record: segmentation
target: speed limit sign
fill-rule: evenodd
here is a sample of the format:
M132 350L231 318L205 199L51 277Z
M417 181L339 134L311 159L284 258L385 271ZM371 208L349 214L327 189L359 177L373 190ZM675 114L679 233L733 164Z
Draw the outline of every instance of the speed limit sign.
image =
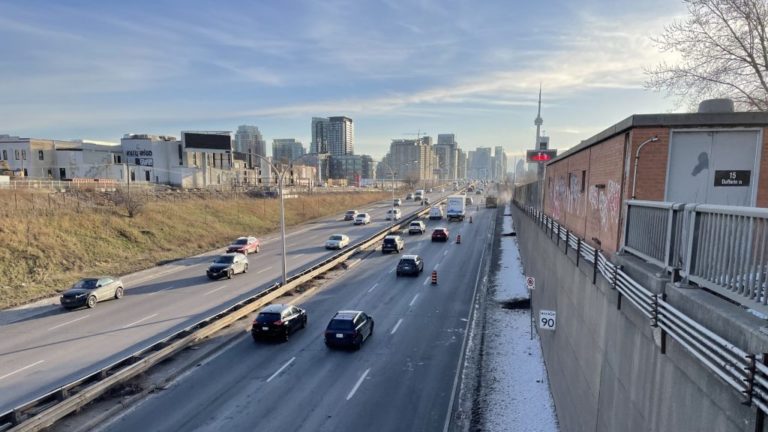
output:
M529 290L534 290L535 288L535 278L531 276L527 276L529 277L526 277L526 285Z
M554 331L556 328L556 311L548 310L540 310L539 315L539 325L540 329Z

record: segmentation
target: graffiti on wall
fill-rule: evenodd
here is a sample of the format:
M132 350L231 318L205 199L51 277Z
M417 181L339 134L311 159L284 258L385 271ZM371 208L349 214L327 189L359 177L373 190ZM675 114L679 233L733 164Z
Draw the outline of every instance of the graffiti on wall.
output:
M589 192L589 202L592 213L597 215L597 220L601 231L606 229L611 222L618 221L621 202L621 189L620 184L610 179L604 187L599 188L595 185L591 186Z
M581 216L581 206L579 205L582 198L582 182L580 176L573 174L569 174L569 184L567 206L567 212L573 214Z
M558 176L555 181L554 187L550 191L550 200L552 203L552 217L557 220L562 220L563 214L563 206L566 201L567 193L566 181L564 176Z

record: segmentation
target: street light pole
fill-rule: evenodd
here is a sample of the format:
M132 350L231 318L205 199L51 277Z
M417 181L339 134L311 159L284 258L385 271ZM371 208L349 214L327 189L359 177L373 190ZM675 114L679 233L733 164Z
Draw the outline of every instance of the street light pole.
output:
M284 205L284 189L283 187L284 175L287 170L284 169L279 175L279 181L278 185L280 194L280 214L281 222L280 220L281 228L282 272L282 282L281 286L285 286L287 283L287 269L286 246L285 214Z

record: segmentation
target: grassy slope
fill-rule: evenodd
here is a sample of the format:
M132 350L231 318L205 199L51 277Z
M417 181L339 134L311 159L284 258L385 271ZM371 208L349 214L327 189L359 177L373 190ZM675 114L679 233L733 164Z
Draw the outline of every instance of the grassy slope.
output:
M262 236L279 228L279 201L274 199L189 199L148 203L141 214L131 220L118 208L88 208L84 206L74 206L71 200L66 206L48 202L46 211L40 203L35 211L25 207L10 211L10 204L19 197L0 196L5 209L0 216L0 236L3 246L0 250L0 309L56 294L82 276L98 274L125 274L154 266L159 262L186 257L226 245L232 238L246 234ZM354 208L370 202L388 198L388 193L354 193L350 194L324 194L286 200L286 221L289 225ZM46 204L45 195L36 199Z

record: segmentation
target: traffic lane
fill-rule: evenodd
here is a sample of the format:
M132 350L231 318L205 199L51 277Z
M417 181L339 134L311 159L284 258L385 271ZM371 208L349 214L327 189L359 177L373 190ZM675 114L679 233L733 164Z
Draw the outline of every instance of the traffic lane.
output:
M81 310L78 317L47 317L51 323L43 323L46 327L22 323L2 331L7 335L18 335L4 340L11 341L0 348L0 357L8 367L0 367L0 389L16 389L0 392L10 397L0 397L0 407L9 408L66 383L83 374L95 371L126 355L152 343L145 342L155 336L158 340L222 308L218 305L211 310L208 298L215 299L217 304L234 303L253 291L253 281L238 276L232 284L212 287L204 276L186 277L183 281L178 279L181 274L166 274L149 286L138 287L122 300L103 304L93 310ZM322 247L315 247L313 253L290 257L299 267L297 271L311 266L315 261L336 252L328 252ZM270 260L262 253L250 257L262 256L262 269L251 273L259 274L270 268L276 273L280 257ZM367 237L381 228L372 224L363 228L362 238ZM126 332L122 325L132 326L141 324L140 331ZM261 284L260 290L269 285L268 281L255 281ZM145 312L135 323L137 309ZM55 333L49 332L64 326L70 327ZM147 301L148 295L161 294ZM201 274L207 266L199 266ZM195 266L191 266L186 270L193 271ZM16 368L17 363L25 366Z
M310 323L307 329L298 333L286 344L267 345L266 357L252 358L253 350L247 341L242 341L217 357L191 374L167 391L152 397L108 430L133 430L149 426L154 430L250 430L258 425L258 429L285 429L323 430L329 420L340 416L334 414L336 405L342 406L355 387L355 394L362 392L368 378L359 381L367 369L371 377L376 375L377 358L386 362L398 348L398 334L407 334L402 320L407 319L411 308L427 305L434 307L435 303L429 300L430 291L421 283L420 278L398 278L386 271L400 258L396 255L373 256L327 288L316 294L303 305L309 311ZM322 343L322 332L327 321L337 309L363 307L370 312L376 321L376 333L358 353L327 350ZM443 247L436 246L426 258L438 262ZM468 302L461 300L454 292L442 295L469 308ZM422 291L424 302L414 301L414 295ZM434 316L432 322L444 322L443 317ZM148 425L145 419L163 419ZM424 344L424 339L416 338L418 344ZM291 404L285 405L286 398L291 400ZM409 295L402 295L402 291L410 291ZM263 345L257 344L259 354Z

